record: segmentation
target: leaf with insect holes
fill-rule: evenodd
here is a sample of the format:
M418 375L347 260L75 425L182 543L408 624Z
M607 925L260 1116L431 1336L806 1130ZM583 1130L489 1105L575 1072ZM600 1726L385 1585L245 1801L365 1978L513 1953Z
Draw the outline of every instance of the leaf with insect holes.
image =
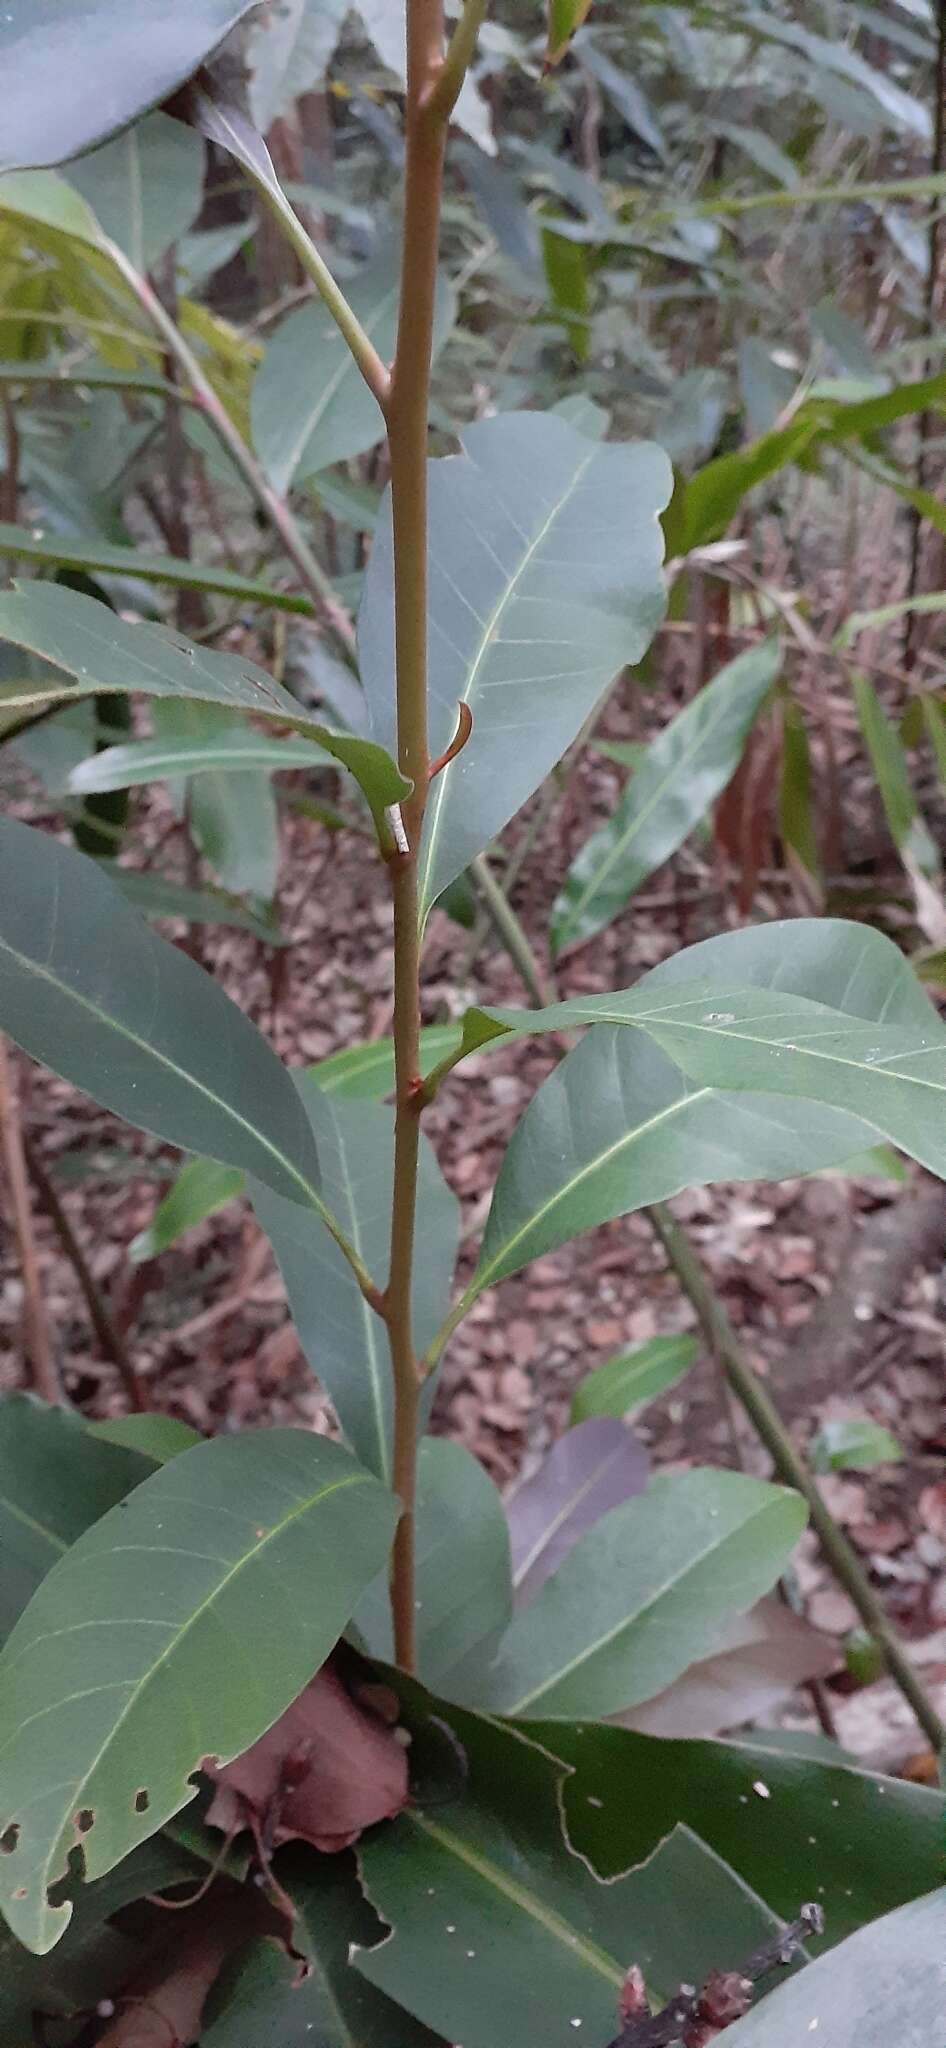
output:
M169 95L250 9L253 0L164 0L159 9L130 9L124 0L92 0L90 5L63 8L60 0L9 0L0 20L0 61L7 86L0 129L0 169L57 163L85 152Z
M723 1953L745 1954L775 1930L775 1917L734 1871L687 1827L673 1828L652 1857L628 1859L614 1883L602 1884L582 1857L571 1854L562 1823L562 1795L569 1773L539 1735L445 1704L398 1678L403 1717L411 1731L415 1800L393 1825L364 1839L358 1859L369 1898L392 1930L387 1940L352 1959L363 1977L463 2048L494 2048L498 2041L536 2048L575 2038L599 2045L611 2041L618 2025L618 2004L628 1963L639 1956L657 1998L669 1996L684 1977L699 1979ZM437 1967L429 1968L432 1931L436 1940ZM622 1775L622 1794L634 1805L633 1790Z
M0 1832L5 1850L3 1911L12 1929L36 1954L48 1951L69 1924L70 1905L49 1900L74 1848L81 1846L87 1878L100 1877L190 1801L194 1775L209 1756L224 1764L248 1748L280 1715L328 1655L363 1589L384 1563L398 1513L393 1498L339 1446L304 1431L277 1429L199 1443L159 1469L82 1536L43 1581L0 1654L0 1710L6 1739L0 1757Z
M245 658L202 648L166 627L149 623L130 624L97 600L51 583L37 581L0 594L0 637L62 669L62 677L30 678L0 687L0 710L16 707L32 709L83 695L139 691L156 699L195 700L276 719L317 741L356 776L376 818L410 791L391 756L374 742L332 733L310 717L286 688Z
M419 861L422 916L545 779L621 667L641 660L664 614L660 513L671 492L671 466L656 445L597 444L553 414L515 413L477 422L463 431L463 452L429 463L430 677L431 752L439 756L454 738L461 703L472 715L472 735L462 750L432 783ZM376 738L392 745L395 719L392 539L389 494L382 508L366 576L358 627L361 673Z

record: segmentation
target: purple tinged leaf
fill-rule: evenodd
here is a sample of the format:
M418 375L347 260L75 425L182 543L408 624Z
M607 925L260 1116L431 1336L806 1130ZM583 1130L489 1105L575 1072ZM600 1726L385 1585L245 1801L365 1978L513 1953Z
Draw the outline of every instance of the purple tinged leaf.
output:
M623 1423L612 1417L595 1417L569 1430L553 1447L537 1471L518 1485L506 1502L512 1552L514 1582L518 1604L525 1604L557 1569L582 1534L611 1510L645 1489L650 1475L650 1461L641 1443Z

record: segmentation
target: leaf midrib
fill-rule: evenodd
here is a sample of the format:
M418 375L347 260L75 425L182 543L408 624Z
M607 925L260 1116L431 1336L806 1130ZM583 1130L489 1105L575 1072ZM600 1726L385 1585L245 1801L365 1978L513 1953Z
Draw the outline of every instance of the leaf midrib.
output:
M646 1603L633 1614L623 1618L520 1700L504 1710L507 1714L518 1715L558 1687L625 1632L637 1628L645 1622L657 1603L680 1588L691 1574L705 1566L707 1559L724 1551L734 1539L741 1539L749 1528L767 1517L781 1512L785 1501L770 1499L760 1504L736 1526L729 1529L721 1539L702 1551L695 1559L691 1557L654 1589Z
M468 705L481 667L504 612L515 596L519 584L554 523L575 492L581 479L600 451L593 446L574 472L566 489L556 501L525 551L513 576L507 583L482 629L481 637L458 703ZM452 772L449 764L438 777L420 855L418 878L421 922L428 910L427 894L428 880L433 868L442 814Z
M120 1729L157 1672L178 1649L190 1631L245 1567L250 1564L300 1516L311 1511L331 1495L354 1485L371 1483L371 1475L357 1471L327 1484L295 1506L248 1551L241 1556L188 1618L139 1680L84 1774L71 1788L67 1806L71 1808L77 1795L81 1795L89 1784ZM62 1844L63 1832L62 1828L43 1866L44 1889L50 1868Z

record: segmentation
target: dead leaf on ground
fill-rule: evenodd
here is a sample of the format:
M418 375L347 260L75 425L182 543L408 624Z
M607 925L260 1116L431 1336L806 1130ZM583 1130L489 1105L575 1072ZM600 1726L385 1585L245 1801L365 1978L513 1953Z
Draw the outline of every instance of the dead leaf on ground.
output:
M407 1756L397 1733L352 1698L332 1665L326 1665L264 1736L232 1764L207 1771L217 1788L206 1821L229 1835L250 1828L265 1856L282 1843L299 1838L330 1855L351 1846L369 1825L398 1815L408 1798Z
M716 1654L695 1664L661 1694L619 1718L621 1722L641 1732L679 1738L708 1736L766 1717L806 1680L826 1677L840 1663L836 1645L773 1596L762 1601L728 1628Z

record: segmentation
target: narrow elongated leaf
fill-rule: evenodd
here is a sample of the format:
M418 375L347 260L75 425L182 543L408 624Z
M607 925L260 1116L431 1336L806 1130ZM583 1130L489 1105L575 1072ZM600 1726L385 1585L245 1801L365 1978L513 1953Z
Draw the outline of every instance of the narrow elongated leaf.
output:
M80 1418L63 1409L49 1409L21 1395L0 1401L0 1640L5 1638L42 1579L87 1526L109 1510L150 1471L150 1465L133 1451L88 1439Z
M287 690L245 658L203 649L161 625L129 623L91 598L50 583L35 583L0 594L0 636L65 671L62 682L52 678L28 679L0 690L0 709L35 706L78 695L136 691L161 699L195 699L278 719L318 741L356 776L375 815L407 794L409 788L389 755L373 742L331 733L310 717Z
M146 275L193 224L201 205L205 152L203 142L193 131L162 113L154 113L128 128L72 166L68 177L89 205L105 235L125 252L139 272Z
M629 1962L638 1961L653 1992L662 2000L683 1980L698 1981L721 1960L735 1963L767 1935L773 1917L737 1876L686 1827L674 1831L648 1863L603 1885L580 1857L568 1854L560 1810L563 1770L553 1755L519 1730L423 1697L399 1683L412 1740L419 1796L391 1827L362 1842L359 1858L369 1897L392 1930L387 1942L353 1958L360 1974L464 2048L494 2048L497 2041L542 2048L577 2037L601 2048L616 2034L620 1991ZM435 1967L431 1963L431 1930L436 1932Z
M364 1298L348 1264L328 1232L296 1202L274 1194L271 1184L250 1186L257 1215L276 1252L302 1347L331 1396L348 1439L364 1462L385 1479L391 1476L392 1386L386 1327ZM393 1113L379 1104L325 1096L313 1075L298 1076L303 1108L319 1151L325 1199L379 1287L386 1282L390 1245L390 1207L393 1183ZM424 1252L415 1262L413 1304L416 1340L421 1350L429 1342L445 1312L459 1238L459 1207L443 1180L430 1146L422 1141L418 1197L418 1241Z
M484 1695L484 1673L512 1616L512 1581L509 1531L500 1495L481 1465L461 1444L427 1436L421 1443L419 1457L417 1523L417 1598L418 1670L425 1684L452 1699L475 1705ZM387 1661L394 1661L389 1587L385 1576L371 1586L356 1610L353 1623L369 1652Z
M335 766L325 749L300 737L272 741L237 723L224 735L188 741L157 737L106 748L79 763L68 775L68 789L74 794L122 789L164 779L203 774L244 774L249 770L261 769L271 772L302 767Z
M896 846L908 862L913 861L925 875L934 875L939 867L939 854L922 817L910 781L906 752L898 734L885 713L876 691L866 675L855 671L851 678L853 695L863 738L874 770L888 825Z
M570 869L552 913L552 944L557 953L596 934L620 912L639 885L681 845L734 773L751 726L776 677L779 660L778 640L768 639L736 658L670 723L648 749L610 820L584 844Z
M464 431L464 453L430 464L431 751L445 750L455 733L460 701L472 712L473 733L460 755L434 781L429 802L420 862L423 913L508 821L562 755L620 666L640 660L664 612L658 514L671 493L670 464L657 447L593 443L558 417L532 413L484 420ZM394 731L393 584L389 498L383 508L366 578L358 631L362 673L376 737L389 745Z
M231 596L236 601L259 603L272 609L312 615L312 601L294 592L279 590L216 565L198 563L111 543L96 536L52 535L9 523L0 523L0 555L59 565L99 574L111 574Z
M0 21L0 60L8 87L0 127L0 169L57 163L79 154L169 95L248 10L251 0L169 0L156 11L129 10L122 0L95 0L94 6L62 8L61 0L9 0Z
M255 912L226 892L211 889L193 890L157 874L125 867L113 860L100 864L127 902L145 918L155 920L170 919L224 926L250 931L267 945L279 948L290 942L271 915L263 909Z
M546 56L546 64L551 65L558 63L565 52L571 39L589 12L591 0L549 0L548 38Z
M828 2040L832 2048L886 2048L895 2040L898 2048L932 2048L946 2003L946 1890L940 1890L853 1934L840 1949L816 1961L798 1977L774 1989L758 2009L731 2029L732 2048L793 2048L811 2038Z
M396 1519L395 1502L341 1447L304 1431L276 1430L200 1443L157 1472L83 1535L42 1584L0 1656L0 1684L5 1740L0 1756L0 1831L6 1834L4 1913L15 1933L36 1953L50 1949L68 1924L71 1908L48 1903L48 1888L64 1875L71 1849L81 1844L86 1877L101 1876L190 1800L193 1775L207 1756L230 1762L272 1724L324 1659L385 1556Z
M160 1256L186 1231L217 1212L241 1194L245 1186L245 1177L239 1169L221 1165L210 1159L193 1159L184 1166L167 1194L156 1208L150 1224L133 1239L129 1247L129 1256L135 1264Z
M717 1641L723 1625L772 1588L805 1524L806 1509L799 1495L738 1474L703 1470L655 1480L646 1493L607 1514L588 1531L531 1603L515 1616L486 1681L485 1703L507 1713L606 1716L656 1694Z
M691 1335L654 1337L595 1368L579 1385L573 1396L570 1417L573 1426L593 1416L603 1415L619 1417L654 1399L674 1385L689 1371L699 1354L699 1342Z
M515 1587L519 1604L530 1600L573 1549L580 1537L609 1511L646 1488L651 1466L643 1446L628 1429L611 1418L597 1417L569 1431L557 1441L536 1471L511 1492L507 1504Z
M384 437L384 419L328 309L320 303L294 311L280 326L269 343L253 384L251 415L254 446L275 488L285 494L296 477L303 479L366 451ZM384 248L346 287L346 297L383 362L392 358L396 336L400 257L394 245ZM444 278L438 285L434 330L434 349L441 347L455 316L455 300Z
M301 1116L292 1079L262 1036L213 979L175 947L157 937L125 903L96 864L45 834L6 818L0 823L0 1026L35 1057L121 1115L177 1145L200 1147L225 1163L254 1173L296 1202L318 1202L318 1159L310 1127Z
M208 767L192 777L189 792L188 824L195 843L225 889L270 904L276 893L279 852L279 836L275 794L271 774L260 768L222 771Z

